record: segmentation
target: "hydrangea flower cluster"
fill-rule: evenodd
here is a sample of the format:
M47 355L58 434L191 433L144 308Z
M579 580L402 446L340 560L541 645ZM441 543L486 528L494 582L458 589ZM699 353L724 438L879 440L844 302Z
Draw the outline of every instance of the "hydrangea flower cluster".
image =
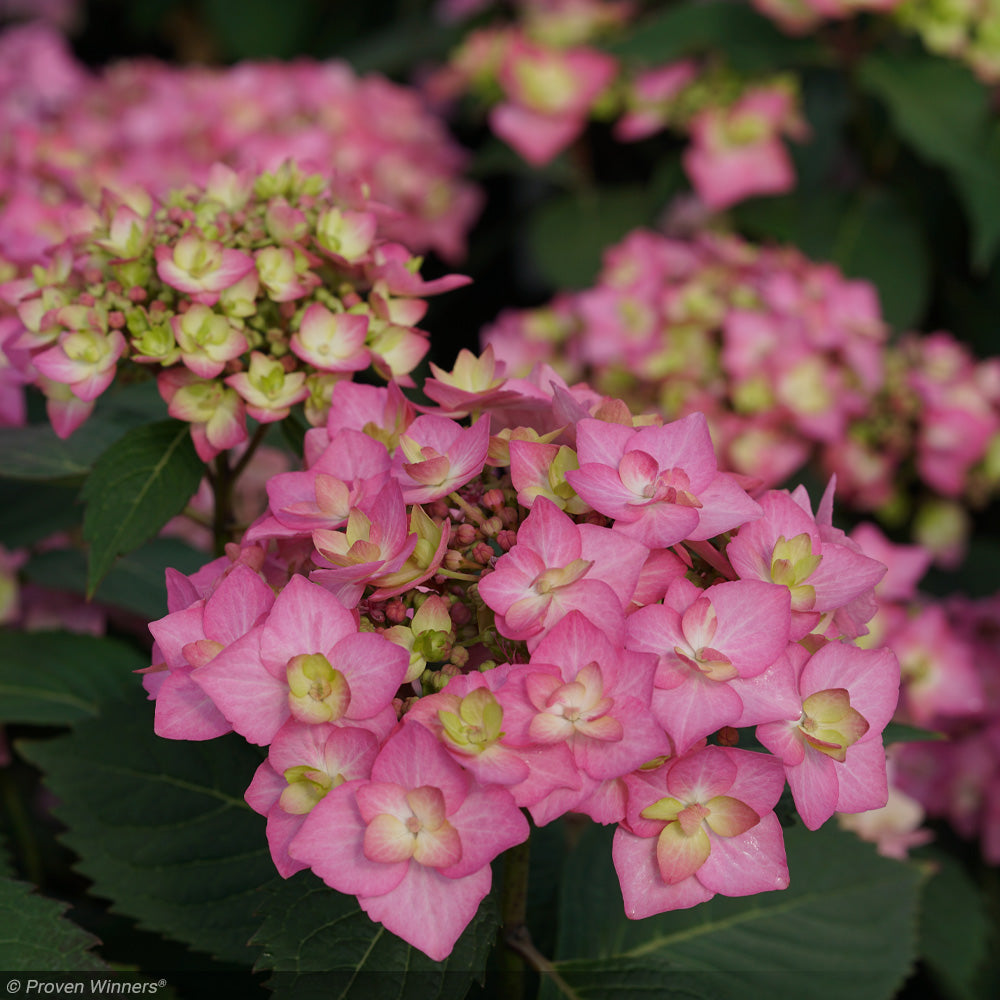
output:
M925 726L944 735L945 739L904 745L897 759L897 780L900 788L919 802L929 816L946 820L963 837L978 840L983 857L991 864L1000 864L1000 770L997 765L1000 744L1000 696L995 667L1000 650L997 633L1000 594L974 600L956 595L935 608L925 624L921 620L927 608L919 605L906 620L907 630L901 634L900 658L905 678L901 706L910 718L926 720ZM886 641L896 643L896 635L888 635Z
M692 906L716 894L747 895L788 885L781 827L773 811L786 783L804 824L814 830L834 814L883 806L888 792L881 734L896 705L900 670L892 652L857 645L876 609L873 590L886 568L832 525L832 483L815 514L804 490L747 493L747 481L720 469L702 413L665 424L538 365L527 379L509 378L489 348L478 358L464 350L450 373L434 366L422 389L433 404L417 411L394 382L384 388L345 381L335 384L326 424L306 432L304 470L275 474L267 484L268 509L226 553L189 578L168 570L169 615L150 625L157 646L144 682L155 703L155 730L168 738L209 739L232 730L269 751L247 791L247 801L266 818L270 851L282 876L309 867L335 890L355 895L367 915L438 961L447 956L490 888L490 859L529 837L523 809L541 826L570 811L616 827L613 855L629 917ZM764 753L736 746L744 727L754 727Z
M905 0L751 0L754 7L790 34L804 34L814 30L827 21L847 19L865 11L887 13L899 7Z
M384 235L422 252L432 249L451 261L464 255L466 235L481 206L481 192L460 176L468 158L416 92L374 75L359 78L347 63L300 60L290 63L244 61L232 68L176 67L150 59L118 62L96 76L75 60L60 35L38 23L7 30L0 40L0 255L29 263L49 244L60 241L73 230L73 211L82 204L97 205L105 188L143 187L159 198L188 183L205 184L211 165L220 161L238 170L273 171L291 157L308 170L349 176L369 186L373 198L395 210L383 218Z
M941 4L923 0L903 0L895 8L893 17L903 27L918 34L925 46L932 52L957 59L967 64L983 83L994 85L1000 81L1000 5L994 0L982 0L976 3Z
M300 402L312 424L324 423L333 384L371 366L380 377L404 383L429 346L417 325L427 309L424 297L467 282L457 274L425 282L418 274L421 259L383 234L384 206L370 200L357 182L328 180L287 161L276 170L255 176L217 163L203 189L186 188L158 203L142 189L105 194L100 210L80 214L78 235L50 251L47 267L36 266L29 277L5 283L0 292L18 318L3 346L22 378L37 384L48 398L48 412L58 435L67 436L86 418L125 362L153 370L170 415L189 422L195 446L203 462L246 441L248 416L263 424L283 419Z
M633 12L628 5L573 3L522 4L517 23L477 28L467 36L444 71L435 77L431 89L440 97L471 93L489 105L489 127L533 166L545 165L580 136L590 119L615 120L614 135L621 141L637 141L670 127L691 138L682 163L698 195L710 210L721 210L752 195L782 193L794 187L794 168L781 138L803 139L808 129L799 111L797 88L793 78L784 75L762 80L743 79L730 69L691 59L653 68L634 69L593 44L631 19Z
M943 3L932 0L751 0L754 7L789 34L798 35L812 32L832 20L843 20L867 11L885 15L886 19L908 32L917 34L930 52L956 59L968 65L984 84L996 84L1000 79L1000 5L994 0L977 0L973 2Z
M758 247L732 236L701 234L687 241L637 230L605 253L604 266L593 288L557 298L545 308L502 313L481 337L519 375L541 360L556 366L568 380L585 378L600 390L672 415L705 412L725 466L775 486L812 459L838 478L838 489L851 504L898 522L909 515L913 471L930 496L917 515L916 531L943 559L960 554L963 540L962 504L980 506L996 495L1000 479L1000 361L978 361L947 333L907 336L890 345L873 285L845 278L834 265L813 263L794 248Z

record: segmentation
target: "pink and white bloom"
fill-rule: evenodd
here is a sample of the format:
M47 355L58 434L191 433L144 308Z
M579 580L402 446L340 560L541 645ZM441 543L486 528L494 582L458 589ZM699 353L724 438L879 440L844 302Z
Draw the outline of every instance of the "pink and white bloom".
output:
M762 517L742 526L725 551L740 579L757 579L787 586L791 595L792 627L791 640L796 642L817 626L823 614L831 614L868 595L885 573L884 565L866 556L841 533L837 533L829 524L830 494L825 498L819 519L812 515L804 491L791 495L783 491L770 491L761 499ZM872 598L868 617L874 614L875 606Z
M312 809L331 790L350 780L368 779L380 746L380 739L370 730L332 724L307 725L290 719L278 732L269 748L268 759L259 766L245 794L246 801L255 811L267 817L266 833L272 859L280 875L285 879L308 866L290 857L287 847Z
M201 688L191 680L191 672L207 663L227 647L248 633L270 609L274 601L274 593L258 574L244 565L236 565L212 593L151 623L149 627L163 661L162 666L144 674L143 683L151 699L155 699L154 730L158 736L173 739L206 740L231 731L230 724Z
M655 714L673 740L679 754L723 726L737 724L745 710L740 694L742 680L757 677L776 661L787 648L790 625L790 599L787 589L757 581L727 581L702 590L683 577L671 584L662 603L639 608L626 621L625 647L657 654L658 662L652 705Z
M386 578L399 571L414 552L418 541L417 533L410 532L406 506L397 482L390 479L377 495L351 508L344 530L316 529L312 534L318 557L313 560L320 567L311 573L311 579L337 595L346 606L354 606L360 598L365 586L371 584L377 586Z
M262 423L268 423L284 419L290 412L291 406L305 399L310 391L305 385L306 373L299 371L289 372L279 359L272 358L255 350L251 353L249 369L227 377L224 381L238 392L246 403L248 415Z
M374 762L370 780L349 781L330 791L312 810L289 846L290 857L311 867L316 874L337 891L355 895L368 916L436 961L446 959L491 887L490 862L503 851L527 839L529 826L505 788L477 786L422 725L403 726L387 741Z
M843 642L829 642L811 656L802 646L790 645L788 654L798 679L800 711L797 717L758 725L757 739L783 762L798 813L808 829L818 829L835 811L853 813L884 806L887 799L886 761L881 736L896 707L899 689L900 669L895 655L889 649L865 650Z
M580 421L577 428L577 447L580 469L567 471L566 478L583 500L599 512L615 519L615 529L639 539L649 546L668 547L684 539L705 540L760 517L761 509L728 473L720 473L704 414L697 413L663 426L637 429L588 418Z
M692 143L683 156L684 166L701 200L714 211L726 208L752 195L784 193L794 187L795 177L790 157L779 137L782 131L801 133L802 125L795 111L791 94L781 87L761 87L748 92L729 108L710 107L698 113L691 122Z
M506 745L516 747L542 746L563 749L566 788L579 787L573 772L580 771L585 779L583 793L575 796L578 806L596 790L595 783L613 781L670 750L669 740L650 709L656 661L651 654L623 649L575 609L558 622L537 645L528 664L515 665L497 694L504 711ZM542 814L551 819L543 801L530 807L537 822ZM562 811L575 806L565 802Z
M693 907L715 895L740 896L787 888L789 879L781 827L773 811L785 784L780 762L768 755L730 748L709 746L652 770L627 776L629 799L627 820L615 832L612 853L629 919L641 919L663 911Z
M75 397L86 402L91 402L104 392L113 380L118 360L126 349L126 340L117 329L106 333L92 329L75 329L62 334L57 344L34 356L33 364L42 375L53 381L67 385Z
M516 546L498 559L495 570L479 579L479 594L495 613L498 631L509 638L528 640L530 649L542 634L575 608L619 642L623 637L624 616L650 550L638 541L597 525L577 524L550 501L540 496L518 529Z
M156 248L157 273L162 281L179 291L190 294L194 302L209 306L214 305L223 289L233 286L255 268L253 257L238 250L225 248L219 243L204 239L194 233L186 233L172 248L162 244Z
M181 360L191 371L205 379L210 379L220 374L228 361L238 357L247 350L248 345L245 336L228 318L217 313L207 306L195 303L185 313L171 317L170 326L181 352Z
M389 477L390 459L385 445L360 431L345 429L337 433L308 470L282 473L270 478L266 485L270 515L260 520L248 530L246 537L249 542L259 538L310 533L316 529L335 529L346 525L351 509L378 495Z
M558 49L537 44L521 36L514 36L506 47L499 70L499 80L507 99L490 112L490 125L495 133L535 166L543 165L574 140L584 129L590 107L611 82L617 72L617 61L606 54L587 47Z
M294 576L277 597L265 621L191 675L238 732L252 743L269 744L287 719L294 718L307 724L334 723L380 728L387 718L396 718L391 702L407 671L409 657L404 649L376 634L359 632L355 617L333 595L301 576Z
M297 332L292 335L289 346L295 355L322 371L335 372L350 372L364 370L370 363L370 353L364 346L368 330L369 316L346 312L335 313L319 302L314 302L304 312Z
M168 413L172 416L190 423L192 439L198 456L207 463L220 452L236 446L247 440L245 405L237 392L214 380L204 379L185 369L178 367L162 371L157 377L157 388L168 405Z
M394 459L393 474L402 487L404 500L408 503L423 503L443 497L464 485L481 472L484 466L489 446L489 417L482 417L469 428L464 428L451 419L426 413L413 421L399 439L399 445Z

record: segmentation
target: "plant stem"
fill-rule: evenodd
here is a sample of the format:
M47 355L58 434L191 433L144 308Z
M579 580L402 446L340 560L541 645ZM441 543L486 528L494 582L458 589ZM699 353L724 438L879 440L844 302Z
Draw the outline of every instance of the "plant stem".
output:
M551 961L536 949L531 939L530 934L526 926L522 925L517 931L506 932L504 939L508 949L517 953L532 968L540 974L550 979L559 991L570 1000L580 1000L579 995L559 974ZM503 992L505 998L510 994Z
M223 451L215 458L215 474L209 477L213 491L213 549L216 557L223 555L225 551L225 546L231 539L231 529L234 521L233 502L233 487L235 478L228 462L229 451Z
M257 449L264 439L271 425L270 424L260 423L257 427L249 443L243 453L233 467L231 474L233 480L236 480L242 473L251 460Z
M500 954L500 963L502 982L501 995L507 1000L522 1000L524 982L524 951L517 943L526 940L530 946L530 935L526 926L527 900L527 889L530 861L530 838L508 850L503 858L503 877L501 895L501 925L505 947Z
M44 881L44 869L41 857L22 798L15 784L12 772L8 766L0 770L0 783L2 787L3 801L7 812L8 818L21 860L25 877L36 886L42 886Z

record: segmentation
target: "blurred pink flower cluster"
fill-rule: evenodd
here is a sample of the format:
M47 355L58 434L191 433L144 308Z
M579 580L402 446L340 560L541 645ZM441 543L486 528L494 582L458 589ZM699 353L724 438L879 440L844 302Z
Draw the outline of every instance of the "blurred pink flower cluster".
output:
M49 416L59 436L67 436L84 421L125 362L152 370L170 415L190 423L195 446L203 462L247 440L247 416L264 424L284 419L294 404L304 403L307 420L323 424L333 384L371 366L380 377L404 382L428 349L427 336L416 327L428 308L423 297L467 283L457 274L425 282L418 274L421 259L384 235L385 207L365 197L365 188L353 178L330 181L286 161L275 170L255 175L218 164L211 168L204 189L189 187L157 203L144 189L106 191L99 210L78 210L75 236L46 253L46 266L36 265L29 276L0 285L0 294L16 314L5 319L4 350L19 378L37 385L47 395Z
M439 98L471 93L489 105L489 127L533 166L543 166L582 135L589 119L616 120L613 133L620 141L637 141L670 127L691 138L683 159L684 167L700 199L711 210L720 210L753 195L782 193L794 187L794 170L782 138L804 139L808 129L799 111L797 90L792 80L784 76L761 80L743 80L731 70L690 58L651 69L635 68L601 50L596 43L632 19L634 6L564 0L519 5L517 22L475 29L465 38L446 69L432 77L429 88Z
M371 197L394 210L384 218L385 234L421 252L431 248L452 261L464 255L466 234L481 207L480 191L460 176L467 157L415 92L375 75L359 78L346 63L299 60L292 63L243 62L233 68L175 67L149 59L118 62L94 76L74 59L61 36L38 23L7 30L0 39L0 256L27 262L73 230L73 212L80 204L97 205L105 188L116 190L140 185L158 197L189 183L204 184L214 162L255 172L275 170L285 159L294 158L307 170L348 177L369 186Z
M760 12L791 34L802 34L813 30L825 22L831 20L841 20L855 16L862 12L889 12L899 7L905 0L751 0L752 5Z
M899 518L914 495L913 475L927 492L949 501L980 505L996 494L1000 474L1000 360L979 361L947 333L908 336L890 344L875 290L868 282L846 279L834 265L814 263L794 248L758 247L734 237L703 233L684 241L649 231L636 231L605 253L603 268L593 288L556 297L546 308L502 313L482 338L518 374L540 361L554 365L567 380L582 379L639 407L657 408L674 417L697 411L706 413L724 465L773 487L812 460L838 477L838 490L853 506ZM921 535L946 560L962 553L962 525L952 526L942 512L928 506Z
M368 916L439 961L447 956L490 888L490 860L529 836L522 808L540 825L572 811L617 827L612 853L630 918L694 905L715 895L747 895L788 885L781 826L773 811L786 783L804 824L814 830L834 814L882 806L888 793L881 733L896 706L900 669L891 651L858 646L876 607L873 590L886 568L832 525L832 484L815 514L804 490L747 493L745 480L721 470L701 413L665 424L538 365L527 378L509 378L489 349L479 358L463 351L451 372L434 367L422 390L434 405L415 409L394 382L383 388L343 381L334 386L326 424L306 432L304 469L274 475L267 484L268 509L226 553L189 578L168 570L169 614L153 624L154 661L144 677L161 737L202 740L234 730L269 751L246 794L251 807L265 815L271 854L283 877L308 867L340 892L356 895ZM742 727L754 727L764 753L736 747Z
M908 616L904 628L885 637L898 650L904 676L901 710L907 717L943 735L943 739L904 745L897 760L897 781L901 789L918 801L930 817L945 819L962 837L978 839L983 857L991 864L1000 864L1000 690L996 668L1000 652L1000 594L974 600L960 596L951 597L940 606L916 605Z

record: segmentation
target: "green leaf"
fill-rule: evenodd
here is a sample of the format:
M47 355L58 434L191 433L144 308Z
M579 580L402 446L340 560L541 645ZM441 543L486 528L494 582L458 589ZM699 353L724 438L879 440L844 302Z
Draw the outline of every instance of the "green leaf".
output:
M234 60L260 58L290 58L299 53L308 41L313 4L310 0L285 0L281 3L275 3L271 0L242 0L238 17L234 17L230 0L202 0L202 7L206 21L214 31L215 39L222 45L225 56Z
M211 558L176 538L155 538L149 542L118 560L99 585L93 599L98 602L131 611L151 622L167 614L167 599L163 568L170 566L187 575L193 573ZM85 593L87 582L87 559L80 550L54 550L34 556L24 569L24 575L28 580L45 586Z
M365 916L356 899L333 891L310 872L302 872L287 881L273 884L262 909L265 919L251 942L264 949L255 970L268 969L276 972L268 983L279 1000L338 997L342 1000L389 1000L461 1000L475 978L481 978L498 923L494 898L489 895L445 962L435 962Z
M94 460L122 435L124 428L113 422L94 418L84 423L68 440L60 439L48 424L14 428L4 428L0 433L0 477L34 481L55 480L80 481L87 475Z
M195 492L205 471L191 441L187 423L169 420L133 429L101 455L87 481L82 494L87 505L83 530L84 538L91 544L87 584L88 594L92 594L118 555L131 551L153 536L172 517L179 513Z
M1000 168L1000 144L995 137L996 127L990 128L989 91L975 79L970 70L956 62L920 54L892 53L882 50L869 55L858 68L858 84L884 104L899 135L927 161L947 170L966 209L972 233L972 257L977 267L986 267L1000 245L1000 188L995 181Z
M132 694L141 698L140 682L133 672L149 665L148 658L132 647L114 639L55 632L27 632L0 630L0 722L67 726L98 716L104 703Z
M883 743L887 746L894 743L933 741L942 740L946 738L944 734L937 731L927 730L919 727L898 722L890 721L883 732Z
M559 288L583 288L593 281L599 269L604 249L617 241L632 229L650 222L657 206L652 203L648 192L645 188L629 187L592 192L580 197L568 195L546 201L531 220L528 233L529 244L534 262L548 283Z
M924 888L920 925L920 944L921 956L947 996L956 1000L972 1000L979 995L975 987L976 976L986 959L991 926L983 893L958 860L942 851L932 849L924 854L931 858L936 869Z
M582 998L615 996L617 1000L655 996L668 980L679 995L727 1000L771 1000L776 994L806 996L813 1000L873 1000L891 997L909 972L916 953L916 920L920 874L914 866L880 857L871 846L829 824L814 833L798 826L785 831L791 886L785 890L735 898L717 896L703 905L632 922L625 919L618 882L610 858L610 830L590 828L565 864L560 914L560 931L555 970Z
M253 915L261 900L261 888L275 877L266 842L264 819L251 811L242 797L260 760L260 752L233 736L210 742L172 742L153 735L151 705L131 700L108 704L102 716L82 722L69 734L45 741L19 741L15 749L44 772L44 781L58 802L53 811L68 829L62 840L79 856L78 870L93 882L92 893L112 901L112 911L133 917L140 925L222 959L249 965L255 954L246 945L260 921Z
M799 192L782 198L753 200L738 206L734 213L740 228L755 238L771 238L794 244L814 260L829 260L841 267L847 277L869 280L877 287L884 317L895 329L907 329L918 323L926 308L930 283L930 257L926 240L918 222L906 210L898 199L887 191L875 190L849 195L820 190L811 193Z
M4 510L0 522L0 543L10 549L28 546L79 523L84 511L78 500L78 488L41 482L0 478L0 509Z
M77 926L64 916L68 905L34 894L31 885L3 877L0 881L0 968L7 972L88 972L109 971L108 965L90 950L99 943L97 938Z
M722 52L734 68L745 73L755 73L777 68L785 69L815 59L818 48L814 41L791 38L778 30L773 23L745 4L718 0L707 2L682 4L670 7L660 14L637 23L632 35L610 47L610 51L623 58L638 59L650 65L659 65L690 53L703 51Z

